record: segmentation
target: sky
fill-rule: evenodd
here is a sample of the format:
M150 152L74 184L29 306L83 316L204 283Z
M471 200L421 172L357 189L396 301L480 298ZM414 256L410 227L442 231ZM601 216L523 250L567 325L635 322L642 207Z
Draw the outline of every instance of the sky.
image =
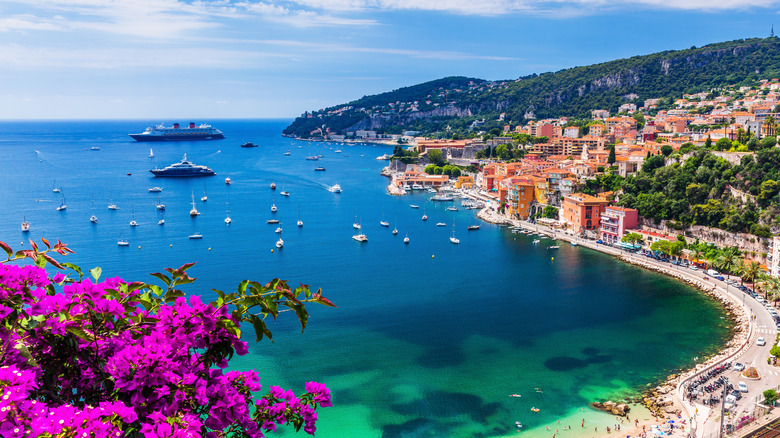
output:
M737 39L768 36L773 23L780 34L780 0L389 0L199 0L0 0L0 119L152 119L167 122L186 119L206 122L223 118L288 118L369 95L447 76L462 76L500 80L662 51Z

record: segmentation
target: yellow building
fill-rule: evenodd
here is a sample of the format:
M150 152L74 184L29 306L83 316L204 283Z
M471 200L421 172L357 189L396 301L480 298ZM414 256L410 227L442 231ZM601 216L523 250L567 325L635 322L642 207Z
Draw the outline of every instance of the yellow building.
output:
M533 182L534 188L534 197L536 202L542 204L548 204L548 200L547 195L549 188L549 184L546 178L534 176L528 178Z
M460 176L455 183L455 188L457 189L462 188L466 189L470 189L474 187L474 181L473 176Z

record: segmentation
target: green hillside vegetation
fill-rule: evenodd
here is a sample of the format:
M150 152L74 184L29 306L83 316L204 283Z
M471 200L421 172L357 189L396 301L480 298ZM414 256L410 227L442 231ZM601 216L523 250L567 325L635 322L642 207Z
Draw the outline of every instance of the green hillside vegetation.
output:
M780 226L780 148L770 147L742 157L740 164L733 165L702 147L682 163L677 162L664 166L664 157L660 155L653 156L646 160L640 172L616 184L616 176L605 176L594 185L614 189L619 185L623 192L619 199L620 205L638 209L640 215L650 219L673 221L668 225L681 230L691 225L702 225L734 232L751 233L760 237L771 237L770 228ZM732 195L729 186L739 191L737 196ZM602 187L590 187L597 190Z
M592 109L605 109L614 114L621 104L631 102L639 104L650 98L661 98L658 109L669 108L674 100L683 94L706 91L725 85L753 85L757 79L780 76L780 38L756 38L712 44L702 47L637 56L593 65L522 77L514 81L494 82L461 77L450 77L359 99L349 103L299 117L283 132L287 135L307 137L312 130L325 126L338 133L359 129L375 129L379 132L398 133L403 129L418 130L426 134L440 132L447 137L453 134L468 136L473 121L486 121L479 129L485 131L508 124L523 124L531 111L538 118L569 116L588 119ZM335 114L327 113L345 106L353 106L351 110ZM418 101L417 110L410 110L410 103ZM499 113L506 113L505 120L498 121Z

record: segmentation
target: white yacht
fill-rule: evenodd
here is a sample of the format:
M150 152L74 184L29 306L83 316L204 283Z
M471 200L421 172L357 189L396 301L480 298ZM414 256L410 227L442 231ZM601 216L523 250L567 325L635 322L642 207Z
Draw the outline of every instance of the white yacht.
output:
M225 178L225 183L226 185L230 185L231 183L231 179L228 177Z
M24 216L23 221L21 224L21 231L24 232L29 232L30 228L30 226L29 222L26 221L26 216L25 218Z
M280 237L276 243L275 246L279 249L283 248L284 242L282 238L281 239L281 235Z
M384 213L383 211L382 220L380 221L380 225L383 227L389 227L389 222L384 219Z
M148 189L149 192L157 193L162 191L162 188L157 186L153 187Z
M206 187L204 183L204 193L200 200L202 201L200 202L206 202L208 198L207 197L206 191Z
M196 232L193 234L188 236L189 239L201 239L203 238L202 234Z
M272 203L271 212L275 212L273 213L277 212L277 208L274 203L273 205Z
M427 221L428 217L426 213L425 214L425 210L424 208L424 213L421 219L424 221Z
M232 221L229 215L229 206L227 202L226 203L226 217L224 220L224 221L228 226Z
M408 236L408 233L407 233L404 239L404 244L409 244L410 240Z
M303 227L303 222L300 217L300 206L299 204L298 215L297 226L299 227Z
M361 229L361 225L357 220L357 216L355 213L355 217L353 223L353 228L356 229Z
M61 205L55 209L58 211L62 211L66 210L67 206L65 202L64 195L62 198Z
M330 192L335 193L341 193L342 190L339 184L336 184L334 185L328 189Z
M135 219L134 216L134 210L131 205L131 220L129 223L129 224L131 227L135 227L139 225L138 224Z
M125 238L121 237L120 238L117 242L117 245L120 246L129 246L129 242L123 239Z
M159 210L165 210L165 206L161 201L161 199L160 195L158 195L158 199L156 205L156 209Z
M425 188L420 184L416 183L412 185L412 190L422 190Z
M361 242L367 242L367 238L366 235L361 232L360 234L354 235L351 237L355 240Z

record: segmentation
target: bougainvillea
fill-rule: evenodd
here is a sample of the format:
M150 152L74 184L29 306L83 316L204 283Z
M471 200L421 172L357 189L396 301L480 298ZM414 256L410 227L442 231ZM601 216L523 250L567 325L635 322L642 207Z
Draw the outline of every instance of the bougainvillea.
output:
M165 287L139 282L129 283L119 278L101 278L101 268L92 269L87 279L78 266L57 262L50 253L65 255L73 251L59 241L54 245L43 239L46 249L41 251L33 241L31 250L14 252L2 241L0 246L9 256L0 265L0 436L7 438L49 436L76 437L260 437L286 423L313 435L316 429L317 407L331 407L330 391L321 383L307 382L302 396L272 385L264 396L253 395L261 391L260 376L254 371L226 371L232 354L246 355L249 345L241 339L242 324L253 326L257 341L272 336L264 320L270 315L274 320L282 311L294 311L305 330L308 316L304 303L311 302L333 306L319 291L313 294L305 284L293 290L278 278L265 285L243 280L235 293L217 292L218 300L204 304L198 296L187 297L176 287L194 281L186 272L193 264L153 274ZM51 277L44 268L49 263L59 270Z

